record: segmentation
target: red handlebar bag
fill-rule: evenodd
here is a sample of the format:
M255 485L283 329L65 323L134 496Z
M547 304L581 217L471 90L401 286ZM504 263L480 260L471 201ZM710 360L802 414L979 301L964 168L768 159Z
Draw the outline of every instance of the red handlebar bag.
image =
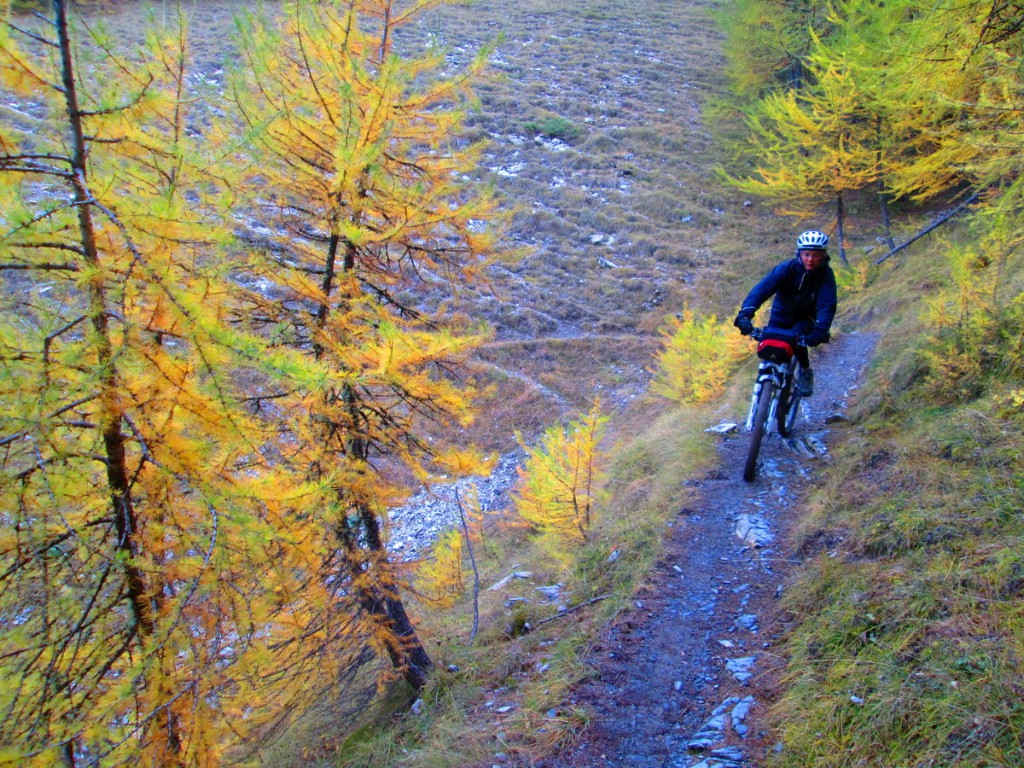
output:
M794 355L795 349L791 343L780 339L766 338L758 343L757 353L759 358L768 361L778 363L788 363Z

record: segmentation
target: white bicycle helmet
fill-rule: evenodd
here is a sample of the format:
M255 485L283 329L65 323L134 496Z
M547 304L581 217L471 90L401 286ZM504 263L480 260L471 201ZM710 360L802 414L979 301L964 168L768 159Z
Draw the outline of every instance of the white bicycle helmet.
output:
M829 242L829 237L823 232L816 230L809 230L800 234L797 239L796 249L798 252L802 250L825 250Z

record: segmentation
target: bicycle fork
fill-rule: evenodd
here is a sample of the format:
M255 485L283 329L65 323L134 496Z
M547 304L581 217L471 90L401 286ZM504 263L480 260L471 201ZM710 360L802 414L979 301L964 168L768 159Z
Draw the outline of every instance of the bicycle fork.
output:
M745 428L747 432L752 431L759 398L765 382L772 382L774 389L765 426L766 433L770 433L776 421L777 411L786 371L777 369L773 366L767 364L760 366L753 390Z

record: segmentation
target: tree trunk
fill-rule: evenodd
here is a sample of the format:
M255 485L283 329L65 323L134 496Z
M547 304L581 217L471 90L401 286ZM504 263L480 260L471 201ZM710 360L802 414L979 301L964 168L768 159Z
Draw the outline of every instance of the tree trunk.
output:
M896 247L891 234L891 223L883 169L882 136L882 118L879 114L876 118L876 140L879 148L876 153L876 171L878 178L878 196L884 231L884 239L890 250Z
M890 213L888 205L888 197L884 187L884 182L879 181L879 187L878 196L883 225L884 235L884 240L890 250L896 248L895 243L891 233L891 222Z
M892 249L886 254L873 262L877 265L882 263L892 256L906 248L910 245L934 230L974 204L979 199L979 194L975 193L957 207L941 216L908 240Z
M398 593L398 585L391 571L388 552L384 549L376 513L361 505L357 510L359 530L355 530L344 521L338 531L344 545L347 567L359 607L367 614L385 648L393 667L417 693L425 687L433 663L421 641ZM364 541L360 542L360 532Z
M375 572L367 585L362 604L376 622L392 634L393 638L388 640L389 655L395 667L414 690L419 691L424 687L433 664L420 639L399 595L399 585L394 577L381 532L380 523L375 512L364 505L359 505L358 512L369 555L370 566ZM361 446L365 453L365 441L360 440Z
M788 68L788 78L789 90L798 92L802 89L804 80L804 67L803 62L799 59L794 59L790 64Z
M101 262L93 218L93 199L88 187L88 149L78 97L71 40L69 32L66 0L53 0L53 5L60 57L62 82L72 146L72 186L78 214L79 238L85 260L93 274L87 286L89 320L94 334L100 392L98 419L103 441L107 483L116 537L114 548L123 572L132 622L127 631L123 648L130 649L133 636L144 645L154 634L157 595L150 600L143 572L135 563L139 554L136 540L137 524L131 491L130 471L127 464L126 443L118 399L121 388L113 354L107 303L107 286ZM159 729L173 754L168 757L173 764L182 745L173 713L168 709L166 722L160 723L154 718L152 730Z
M358 603L384 635L384 641L391 664L417 693L426 685L433 663L421 641L399 595L399 586L393 574L377 516L368 506L357 501L353 505L357 513L362 536L351 531L343 520L339 529L345 549L350 578L358 593ZM356 270L356 249L352 243L333 233L330 238L322 288L326 300L316 309L317 328L324 329L331 307L327 299L336 287L338 250L344 248L340 273L351 276ZM363 420L360 396L354 386L344 385L340 396L350 418L349 435L345 444L345 452L350 461L367 462L371 447L361 433L360 425ZM338 494L344 509L349 501L343 488L338 488ZM317 358L323 354L322 348L315 344Z
M838 249L840 260L844 265L849 266L845 250L845 209L842 191L837 194L837 228L836 237L838 241Z
M106 301L106 285L102 271L92 215L92 198L87 186L87 147L77 95L65 0L54 0L59 43L62 61L62 76L73 146L72 165L74 194L78 212L80 242L88 265L95 272L88 285L89 316L96 338L96 354L100 370L101 404L101 425L112 512L118 537L116 548L124 557L124 567L135 627L143 636L152 635L153 625L141 571L132 562L135 555L133 538L136 528L120 413L117 403L119 385L114 365Z

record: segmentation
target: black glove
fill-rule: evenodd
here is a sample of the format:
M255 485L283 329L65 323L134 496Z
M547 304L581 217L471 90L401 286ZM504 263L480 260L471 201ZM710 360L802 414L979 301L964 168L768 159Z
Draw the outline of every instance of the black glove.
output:
M815 329L806 336L806 346L811 347L826 343L830 340L830 335L828 331Z
M750 335L754 327L751 318L741 311L734 320L734 326L738 328L741 334L745 336Z

